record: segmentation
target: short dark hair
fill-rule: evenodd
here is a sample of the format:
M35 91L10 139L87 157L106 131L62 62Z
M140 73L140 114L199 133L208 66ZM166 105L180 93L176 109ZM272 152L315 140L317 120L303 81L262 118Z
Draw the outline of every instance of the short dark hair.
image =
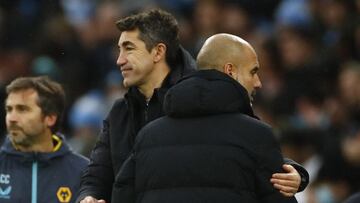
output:
M8 95L13 92L30 89L34 89L38 94L39 99L38 99L37 103L41 110L44 115L51 115L56 114L57 118L55 125L50 129L53 133L58 130L61 122L63 113L65 106L65 94L62 86L58 83L49 79L47 76L41 76L37 77L21 77L14 80L6 87L7 96Z
M179 38L178 34L179 32L178 24L174 16L167 12L159 9L156 9L132 15L131 15L120 20L116 22L117 27L121 32L139 29L139 38L145 43L146 47L149 52L153 48L159 43L163 43L167 46L166 55L166 61L170 67L174 64L179 48Z

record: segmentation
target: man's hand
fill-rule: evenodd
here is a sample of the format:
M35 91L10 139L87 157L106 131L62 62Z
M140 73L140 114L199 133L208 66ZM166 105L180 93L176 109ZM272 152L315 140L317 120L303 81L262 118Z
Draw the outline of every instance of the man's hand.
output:
M80 201L80 203L106 203L105 200L98 200L90 196L86 196L83 200Z
M271 181L276 189L280 190L280 193L287 197L291 197L295 195L299 188L301 183L301 177L300 175L293 166L284 163L283 168L286 172L287 173L276 173L272 175Z

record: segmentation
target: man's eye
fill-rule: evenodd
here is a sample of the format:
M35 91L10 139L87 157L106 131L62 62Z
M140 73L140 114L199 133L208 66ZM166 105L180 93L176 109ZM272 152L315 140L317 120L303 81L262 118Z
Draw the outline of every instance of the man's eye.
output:
M128 46L124 48L127 50L133 50L135 48Z
M28 110L28 108L24 106L20 106L19 108L18 106L18 111L20 112L24 112Z
M6 107L5 109L6 113L7 113L11 112L12 108Z

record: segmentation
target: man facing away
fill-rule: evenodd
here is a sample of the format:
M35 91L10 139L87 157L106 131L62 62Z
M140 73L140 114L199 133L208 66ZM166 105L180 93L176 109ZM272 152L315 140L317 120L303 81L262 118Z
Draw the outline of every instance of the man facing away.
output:
M118 42L119 52L117 63L124 78L123 82L124 86L130 88L124 98L117 101L113 106L103 124L103 128L98 141L92 152L90 163L82 178L80 193L77 201L81 201L81 203L95 203L110 202L115 177L132 150L135 138L140 129L146 124L164 115L163 108L164 93L186 74L193 72L196 68L195 62L188 52L180 47L178 35L179 29L175 18L170 14L161 10L151 10L124 18L117 22L117 26L121 32L120 37ZM300 182L300 174L292 166L286 165L291 169L286 173L280 174L279 185L284 188L286 195L292 195L296 193L299 188ZM306 187L306 180L302 182Z
M286 197L274 188L270 180L273 174L282 171L283 157L270 127L260 121L254 116L251 103L256 90L262 86L258 74L260 68L256 53L249 43L236 36L227 34L217 34L208 39L200 51L197 60L199 70L183 78L180 82L169 89L165 97L164 108L166 116L149 123L140 131L135 144L133 153L123 166L116 178L114 186L112 202L170 202L174 203L179 202L244 202L248 203L263 202L275 203L286 202L297 202L294 197Z
M62 87L57 83L45 77L24 77L13 80L6 88L7 98L5 103L6 115L6 123L8 135L0 150L0 202L5 203L35 203L46 202L50 203L67 202L75 202L80 183L80 177L88 163L87 159L72 152L61 134L56 133L58 129L64 108L65 96Z

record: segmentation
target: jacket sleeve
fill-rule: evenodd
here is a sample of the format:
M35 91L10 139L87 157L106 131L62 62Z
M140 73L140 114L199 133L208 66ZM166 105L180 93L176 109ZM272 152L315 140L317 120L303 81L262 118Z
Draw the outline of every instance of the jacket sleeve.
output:
M280 148L270 128L268 128L263 130L261 135L258 136L261 137L261 141L259 143L256 148L256 156L258 160L258 166L255 172L256 186L256 194L259 198L261 203L290 203L297 202L295 197L286 197L281 194L278 190L274 188L270 181L272 174L278 172L283 172L282 166L283 162L283 158L281 153Z
M284 163L287 164L292 165L297 171L300 174L301 178L301 182L299 188L297 192L301 192L302 191L306 188L309 183L309 175L307 171L303 166L292 160L288 158L284 158Z
M124 163L121 168L119 172L116 176L114 185L112 193L112 202L116 203L117 202L127 203L131 203L135 202L135 156L133 152Z
M78 202L87 196L91 196L97 199L103 199L107 202L109 202L111 195L112 187L114 180L113 169L112 165L110 148L109 137L109 123L107 118L103 123L103 127L95 146L91 153L90 158L90 162L81 179L81 182L78 199L75 201Z

